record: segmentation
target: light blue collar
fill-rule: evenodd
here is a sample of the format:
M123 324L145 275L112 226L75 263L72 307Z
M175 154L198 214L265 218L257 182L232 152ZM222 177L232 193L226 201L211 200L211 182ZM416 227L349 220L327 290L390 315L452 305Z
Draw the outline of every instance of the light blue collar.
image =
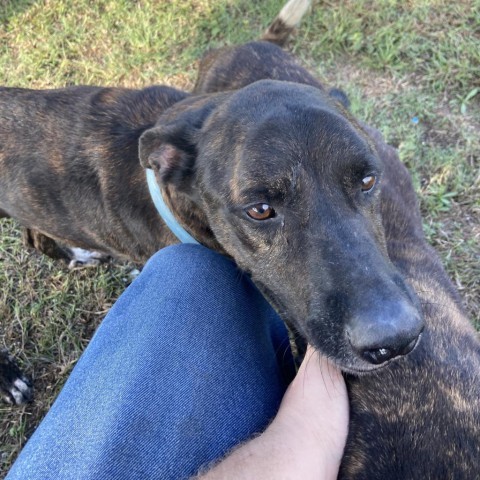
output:
M188 243L199 244L199 242L192 237L178 222L168 207L165 203L155 177L155 174L152 169L146 169L146 173L147 181L151 197L159 214L174 235L183 243Z

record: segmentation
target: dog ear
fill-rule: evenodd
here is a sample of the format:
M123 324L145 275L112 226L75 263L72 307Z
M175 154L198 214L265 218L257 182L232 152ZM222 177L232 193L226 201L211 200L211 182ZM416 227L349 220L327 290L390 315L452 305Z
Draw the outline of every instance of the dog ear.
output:
M192 105L184 105L179 107L180 112L172 121L172 113L170 113L168 122L164 125L158 125L144 132L139 140L139 156L141 165L145 168L150 168L157 172L161 181L165 183L174 183L178 187L187 187L186 181L194 172L197 153L197 145L200 130L205 120L216 104L216 99L205 96L192 101Z
M154 127L144 132L139 141L139 152L140 162L143 168L150 168L159 173L159 177L163 183L167 183L171 182L180 183L192 172L196 154L196 150L193 139L188 138L188 125L179 124Z

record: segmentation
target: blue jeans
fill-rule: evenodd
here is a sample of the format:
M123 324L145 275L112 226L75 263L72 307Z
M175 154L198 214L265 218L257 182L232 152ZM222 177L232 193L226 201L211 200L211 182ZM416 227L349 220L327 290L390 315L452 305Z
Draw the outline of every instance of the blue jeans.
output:
M177 245L164 249L151 258L140 275L118 300L102 323L49 412L24 448L8 475L7 480L110 479L179 479L191 477L203 466L223 456L233 447L263 430L276 413L287 386L295 372L286 328L247 276L238 270L234 263L218 254L198 245Z

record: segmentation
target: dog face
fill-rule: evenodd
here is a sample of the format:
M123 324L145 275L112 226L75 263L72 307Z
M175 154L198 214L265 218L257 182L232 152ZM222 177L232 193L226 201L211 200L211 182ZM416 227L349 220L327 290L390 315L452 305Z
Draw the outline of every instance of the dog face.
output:
M152 129L144 134L140 143L140 157L143 165L155 169L160 182L181 191L201 211L221 248L235 259L240 268L250 273L255 282L283 318L311 343L347 371L355 372L371 370L393 358L409 352L415 345L423 327L416 298L388 259L378 211L378 199L382 178L382 163L360 129L324 92L309 86L267 80L255 83L238 91L194 98L178 104Z

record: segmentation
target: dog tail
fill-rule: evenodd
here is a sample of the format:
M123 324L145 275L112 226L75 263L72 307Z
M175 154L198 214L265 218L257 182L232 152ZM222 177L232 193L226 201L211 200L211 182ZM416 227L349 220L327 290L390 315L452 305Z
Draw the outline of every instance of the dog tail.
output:
M262 40L271 42L281 47L284 46L289 37L299 23L311 4L311 0L289 0L284 6L280 12L267 29L262 38Z

